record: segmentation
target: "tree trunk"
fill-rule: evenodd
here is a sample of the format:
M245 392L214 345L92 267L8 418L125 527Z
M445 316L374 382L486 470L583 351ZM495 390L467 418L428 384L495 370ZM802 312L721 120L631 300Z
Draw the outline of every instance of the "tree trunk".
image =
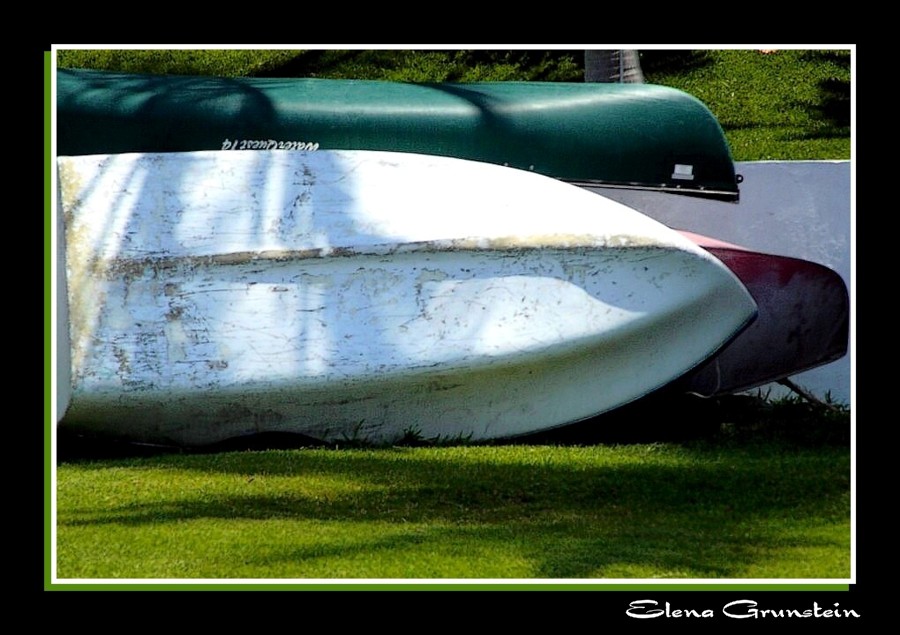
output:
M636 50L615 50L605 49L601 50L585 50L585 82L626 83L643 83L644 79L640 64L639 55Z

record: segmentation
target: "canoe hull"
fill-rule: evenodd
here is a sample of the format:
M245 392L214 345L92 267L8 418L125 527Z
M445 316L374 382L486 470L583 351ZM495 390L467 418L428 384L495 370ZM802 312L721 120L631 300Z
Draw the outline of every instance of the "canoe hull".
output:
M148 442L203 445L258 432L292 432L323 440L391 441L411 432L428 437L487 439L520 435L590 417L640 397L698 365L748 324L757 309L744 288L727 268L675 232L623 206L580 189L522 171L445 158L378 152L254 153L201 152L73 157L59 159L67 290L69 368L61 427Z
M93 287L106 300L88 357L83 357L67 420L105 426L127 420L130 434L158 441L199 444L257 431L292 431L327 440L394 438L413 428L426 435L484 438L516 435L584 418L634 399L682 372L686 358L703 358L709 343L697 342L697 350L669 356L670 338L681 330L673 321L705 321L704 298L695 296L693 312L681 306L654 306L655 317L640 325L624 325L629 335L583 332L571 317L609 310L600 290L560 280L565 268L596 269L596 258L546 250L515 254L429 254L424 276L421 257L351 258L341 266L290 261L273 266L260 263L165 271L151 268L130 279ZM653 281L635 274L649 257L669 268L691 266L682 259L639 250L617 255L604 272L641 294ZM515 334L518 341L532 340L531 350L500 350L492 338ZM552 308L537 304L533 297L559 298ZM554 340L566 327L575 332L568 343Z
M296 78L239 78L168 76L62 69L57 72L57 148L61 155L138 152L225 151L287 149L310 150L375 150L440 155L505 165L573 182L684 193L730 200L738 199L738 180L722 128L707 107L689 94L667 87L644 84L534 82L416 83Z
M681 232L723 262L745 285L759 307L757 319L732 342L712 358L681 379L677 385L688 391L705 396L731 394L752 389L834 361L846 355L848 349L850 305L848 290L840 275L825 266L800 259L762 253L693 233Z

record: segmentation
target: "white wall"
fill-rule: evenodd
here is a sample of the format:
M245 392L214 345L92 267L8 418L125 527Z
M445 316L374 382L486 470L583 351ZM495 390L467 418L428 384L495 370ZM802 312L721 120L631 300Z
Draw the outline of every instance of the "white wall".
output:
M852 262L854 257L853 222L855 211L852 189L851 163L847 161L738 162L735 169L744 179L740 187L740 202L736 204L708 201L686 196L614 189L597 190L604 195L624 203L672 227L691 231L763 252L799 258L827 266L839 273L850 291L854 312L851 316L851 349L847 356L835 362L797 375L790 379L821 398L828 392L836 402L851 405L853 355L852 344L855 331L855 299L852 284ZM777 385L762 387L773 395L787 394L787 390Z

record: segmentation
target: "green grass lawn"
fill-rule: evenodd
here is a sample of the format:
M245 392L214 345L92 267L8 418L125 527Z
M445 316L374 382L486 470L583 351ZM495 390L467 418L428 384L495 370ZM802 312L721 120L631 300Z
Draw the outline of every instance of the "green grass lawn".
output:
M648 80L684 90L704 102L716 116L723 128L736 161L850 159L850 51L780 50L766 55L754 50L709 51L647 52L643 62L647 69Z
M636 407L589 422L594 433L545 435L522 443L404 447L307 447L133 456L124 451L75 453L63 457L57 469L57 572L60 578L87 579L466 579L638 580L707 579L847 580L850 576L850 490L849 411L788 400L770 402L737 398L737 406L723 399L712 411L684 407L677 417L704 422L691 436L687 422L676 435L648 423L661 412ZM659 443L633 436L642 425Z
M67 578L600 578L849 578L849 456L844 448L789 450L776 444L752 448L690 447L674 444L639 444L630 446L517 446L424 448L312 449L168 456L62 465L58 474L58 574Z

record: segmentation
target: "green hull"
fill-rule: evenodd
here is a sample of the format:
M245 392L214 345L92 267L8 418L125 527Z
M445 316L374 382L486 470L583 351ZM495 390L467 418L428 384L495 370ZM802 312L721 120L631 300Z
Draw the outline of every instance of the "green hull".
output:
M137 152L286 148L387 150L449 156L512 166L576 183L660 190L737 200L739 179L720 125L707 108L694 97L675 89L644 84L514 82L417 84L353 80L233 78L146 75L62 69L57 73L57 152L61 155Z

